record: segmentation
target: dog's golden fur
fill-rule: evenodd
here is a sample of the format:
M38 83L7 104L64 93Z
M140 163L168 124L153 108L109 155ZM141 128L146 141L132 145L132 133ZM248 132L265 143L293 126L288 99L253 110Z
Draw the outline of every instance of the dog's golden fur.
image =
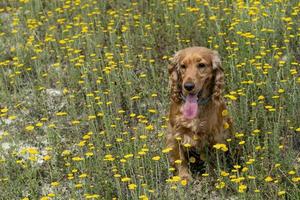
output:
M211 145L218 143L224 143L228 134L224 129L231 124L231 120L223 112L226 108L222 95L222 90L224 83L224 75L220 58L217 52L203 47L190 47L177 52L171 60L171 63L168 68L170 77L171 97L171 102L169 114L169 124L167 136L167 147L172 149L169 154L170 163L175 167L179 176L183 179L190 180L191 176L188 166L188 162L185 156L188 149L195 148L203 151L204 145ZM205 104L199 106L197 117L191 119L187 119L183 116L182 109L184 102L183 97L188 95L190 91L186 91L183 85L187 82L192 82L196 85L193 90L194 93L202 93L200 98L209 99ZM181 161L174 162L179 159Z

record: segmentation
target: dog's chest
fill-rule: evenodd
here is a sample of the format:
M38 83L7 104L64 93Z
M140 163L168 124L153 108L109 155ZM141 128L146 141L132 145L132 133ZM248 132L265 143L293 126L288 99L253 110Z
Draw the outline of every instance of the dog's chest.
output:
M197 118L193 119L187 119L181 114L176 116L175 121L176 119L175 127L177 134L182 138L181 140L181 144L183 145L200 148L201 149L204 145L212 143L219 141L218 136L221 131L222 133L222 130L217 125L217 121L214 120L213 121L211 117L201 116Z
M182 116L183 115L178 115L176 119L176 123L174 123L178 125L178 127L181 127L187 130L196 134L203 132L207 132L208 130L208 124L206 119L204 118L187 119Z

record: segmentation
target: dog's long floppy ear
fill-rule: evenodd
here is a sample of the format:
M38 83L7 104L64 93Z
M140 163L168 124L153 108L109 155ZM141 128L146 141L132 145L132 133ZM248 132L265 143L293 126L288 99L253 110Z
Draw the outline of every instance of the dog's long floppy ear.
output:
M171 89L171 99L175 102L179 102L180 100L181 87L180 84L180 79L179 63L181 55L181 51L179 51L175 53L175 54L170 60L170 64L168 65L169 79L169 86Z
M221 60L219 55L217 51L213 51L212 64L214 72L214 80L213 95L212 97L214 102L217 103L219 103L222 97L222 92L224 84L224 71L221 64Z

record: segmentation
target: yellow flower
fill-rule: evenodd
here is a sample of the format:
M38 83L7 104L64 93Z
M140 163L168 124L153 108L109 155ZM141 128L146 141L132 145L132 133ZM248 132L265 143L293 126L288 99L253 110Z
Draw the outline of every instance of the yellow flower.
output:
M226 183L225 185L225 182L221 182L215 185L217 186L214 186L218 189L221 189L225 187Z
M127 182L131 180L131 178L127 177L125 177L120 180L123 182Z
M213 15L214 16L210 16L209 19L213 21L214 21L218 18L217 17Z
M191 144L187 143L183 145L183 146L187 148L191 147Z
M186 186L187 184L187 180L182 180L181 183L181 185Z
M4 113L8 112L8 109L6 108L4 108L0 110L3 114Z
M245 141L241 141L240 140L239 145L241 145L245 144Z
M243 193L247 188L247 186L242 184L240 184L238 188L238 192L241 193Z
M161 151L164 153L168 153L173 149L171 148L166 148Z
M88 120L91 120L96 119L96 116L94 115L89 115L88 118Z
M273 181L272 177L269 176L264 179L266 182L269 182Z
M294 182L299 182L300 181L300 177L293 177L292 180Z
M98 198L101 196L97 194L91 194L93 195L90 194L85 196L87 200L88 199L93 199Z
M47 155L46 155L42 158L46 161L47 161L51 159L51 156Z
M169 168L170 173L171 172L174 172L176 170L174 169L176 168L173 167Z
M135 184L129 184L128 186L129 190L133 190L138 186Z
M8 118L11 120L14 120L18 117L14 116L9 116Z
M154 109L148 109L148 112L151 113L155 113L158 112Z
M143 139L147 139L147 135L140 135L139 138L143 140Z
M90 139L91 136L89 135L92 135L92 131L90 134L90 132L82 137L84 138L82 139L86 140Z
M27 131L32 131L34 128L34 126L30 125L28 126L26 126L25 129Z
M135 115L137 114L132 113L128 116L133 117L137 116Z
M254 132L252 133L256 134L262 132L258 129L256 129L252 131Z
M148 197L146 195L142 195L138 197L140 198L138 199L144 200L148 200Z
M27 151L28 153L34 155L39 153L37 149L35 148L28 148Z
M121 175L119 174L114 174L114 177L117 178L121 177Z
M51 128L56 128L56 125L54 124L49 124L48 127Z
M230 174L224 171L221 171L221 176L225 177L229 175Z
M180 160L175 160L176 165L177 164L181 164L183 162Z
M251 105L252 106L256 106L258 104L256 102L252 102Z
M226 98L230 98L229 99L234 101L237 100L237 97L233 95L225 95Z
M151 159L155 161L156 161L160 160L160 156L156 156Z
M134 96L130 99L132 100L136 100L141 98L138 96Z
M154 130L154 129L153 125L149 125L144 128L147 130L151 130L149 131L153 130Z
M62 152L62 156L67 156L71 154L71 151L69 150L65 150Z
M180 141L182 138L179 136L175 138L176 140Z
M227 116L228 114L228 109L227 111L226 109L222 111L222 116Z
M73 157L72 160L75 161L80 161L85 160L83 158L79 157Z
M55 197L55 194L54 193L50 193L46 196L51 197Z
M56 116L66 116L68 114L65 112L58 112L57 111Z
M181 180L182 179L178 176L173 176L172 178L172 182L177 182Z
M249 159L246 163L247 165L251 165L255 160L256 159Z
M275 168L277 168L281 166L281 164L277 163L275 164Z
M242 172L244 172L248 171L249 168L247 167L243 167Z
M133 154L128 154L123 157L127 159L133 157Z
M39 122L35 124L37 125L35 126L39 127L43 126L43 123Z
M61 183L57 182L53 182L52 181L51 186L55 187L59 185Z
M286 191L282 190L284 191L280 191L276 194L278 194L278 196L282 196L282 195L286 194Z
M226 145L227 144L216 144L212 146L214 147L212 148L216 148L218 151L220 149L225 152L229 150L228 149Z
M289 175L293 175L297 173L296 172L292 170L288 172Z
M239 165L234 165L233 167L236 169L240 169L242 167Z
M84 178L88 176L86 175L88 174L84 173L80 175L79 174L79 178Z
M260 95L258 98L258 100L264 100L266 98L264 96Z
M88 152L84 154L88 157L90 157L94 155L93 152Z

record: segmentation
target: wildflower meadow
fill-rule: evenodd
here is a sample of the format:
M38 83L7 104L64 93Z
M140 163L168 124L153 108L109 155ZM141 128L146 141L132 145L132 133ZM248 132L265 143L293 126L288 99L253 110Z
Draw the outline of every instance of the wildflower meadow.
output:
M295 0L135 0L0 0L0 199L7 200L105 199L140 199L144 200L201 199L215 200L228 199L300 199L300 2ZM177 50L191 46L203 46L219 51L225 73L225 86L223 94L228 109L223 113L233 118L232 135L224 144L216 144L210 154L189 161L204 160L200 170L193 174L193 181L187 182L174 174L174 168L169 164L168 154L171 150L164 145L168 122L169 95L167 67L170 59ZM225 156L231 157L232 163L221 162ZM215 167L210 169L209 162L215 163Z

